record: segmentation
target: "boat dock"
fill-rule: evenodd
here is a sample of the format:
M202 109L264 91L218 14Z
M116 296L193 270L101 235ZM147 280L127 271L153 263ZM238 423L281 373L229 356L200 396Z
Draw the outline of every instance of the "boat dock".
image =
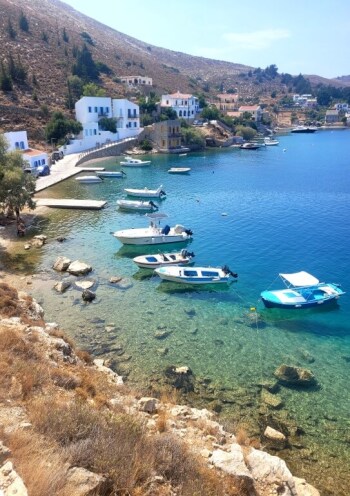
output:
M37 206L43 206L55 208L80 209L86 209L99 210L105 207L108 201L88 200L66 199L45 199L39 198L35 200Z

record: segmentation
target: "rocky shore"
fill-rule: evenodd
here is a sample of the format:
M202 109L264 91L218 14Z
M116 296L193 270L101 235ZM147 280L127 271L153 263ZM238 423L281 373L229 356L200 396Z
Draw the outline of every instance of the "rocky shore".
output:
M193 494L241 494L299 496L317 496L319 492L303 480L293 476L283 460L267 453L258 446L252 446L245 434L228 432L218 422L214 413L174 403L169 397L145 397L128 389L120 376L107 367L103 359L93 359L87 353L77 350L56 323L45 323L43 309L25 293L19 292L2 282L0 286L0 351L3 376L0 401L0 489L4 495L44 494L45 484L51 487L49 494L89 495L94 494L127 494L119 491L120 476L116 467L107 460L99 464L95 457L115 453L108 442L120 428L118 419L123 418L123 425L131 424L130 432L117 433L122 446L114 446L115 450L129 456L131 465L135 463L134 456L140 456L140 438L147 444L152 460L137 461L142 475L128 474L129 494L170 495ZM169 374L180 382L189 374L188 367L173 366ZM276 442L283 442L285 436L268 425L265 435ZM204 485L200 492L191 489L190 479ZM169 455L178 457L177 466L169 466ZM113 463L120 464L123 457L116 457ZM40 491L34 482L40 478ZM190 470L185 471L184 462L190 465ZM36 463L34 476L32 462Z

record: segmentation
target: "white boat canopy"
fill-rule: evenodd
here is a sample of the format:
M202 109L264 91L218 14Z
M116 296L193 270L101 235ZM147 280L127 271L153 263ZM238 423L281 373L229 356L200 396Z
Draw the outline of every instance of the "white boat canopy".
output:
M291 284L291 285L296 287L311 286L319 284L320 281L316 278L310 274L304 271L300 271L300 272L288 274L284 274L280 273L279 275L286 281Z

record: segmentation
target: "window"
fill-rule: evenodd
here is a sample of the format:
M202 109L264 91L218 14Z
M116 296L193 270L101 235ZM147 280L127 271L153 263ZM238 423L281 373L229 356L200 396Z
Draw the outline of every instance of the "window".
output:
M20 143L20 147L23 151L25 148L24 143L22 140Z
M16 142L15 144L15 148L18 149L20 148L19 142Z
M183 113L184 117L186 116L186 111L185 109Z
M97 135L97 131L98 130L94 129L94 135Z
M100 113L103 115L104 112L103 107L100 107Z
M45 165L45 159L42 159L41 161L41 165Z
M134 127L136 128L137 127L137 123L135 121L134 123Z
M38 163L35 159L34 163L34 167L37 167L38 165Z
M137 114L136 113L136 109L134 109L133 114L135 118Z
M88 136L88 131L89 130L85 129L85 136Z
M180 110L179 113L179 117L182 117L182 110Z
M94 112L97 113L98 112L98 108L96 107L94 107Z
M109 107L106 107L105 110L108 115L109 112Z
M91 113L92 112L92 108L90 105L88 108L88 112Z

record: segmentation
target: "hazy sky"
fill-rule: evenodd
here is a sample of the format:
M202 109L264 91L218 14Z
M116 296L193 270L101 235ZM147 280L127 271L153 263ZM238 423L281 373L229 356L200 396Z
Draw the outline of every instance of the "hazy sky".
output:
M330 78L343 75L350 75L349 39L350 31L350 0L218 0L176 0L172 1L162 0L65 0L75 9L117 30L150 44L191 54L263 68L271 64L276 64L279 71L294 74L315 74Z

